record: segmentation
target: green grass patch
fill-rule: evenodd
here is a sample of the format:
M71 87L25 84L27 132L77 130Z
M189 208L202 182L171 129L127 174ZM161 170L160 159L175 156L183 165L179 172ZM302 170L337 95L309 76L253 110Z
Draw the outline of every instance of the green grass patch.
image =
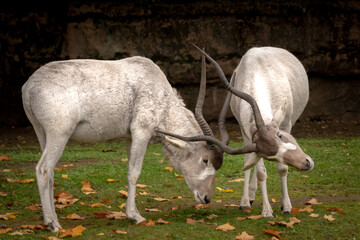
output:
M304 203L314 197L323 204L312 206L318 217L310 217L311 213L303 212L295 216L302 221L291 228L277 225L273 226L268 223L269 219L247 220L240 221L236 218L262 214L261 194L258 190L251 214L243 212L237 208L225 206L232 204L239 204L243 186L241 182L228 182L231 180L245 177L241 169L243 165L243 156L235 156L225 155L223 167L218 171L215 186L225 189L233 189L234 193L221 193L215 188L210 208L202 209L193 208L196 203L184 179L176 177L174 172L164 170L169 164L162 154L161 145L155 144L148 147L139 183L152 186L141 189L139 187L137 193L145 192L149 195L139 195L136 199L138 209L145 218L155 220L162 219L171 223L152 226L136 226L134 222L126 219L104 219L95 217L94 213L110 211L125 211L118 207L127 200L117 191L123 190L127 191L127 168L125 143L115 141L98 144L80 144L76 142L70 142L57 166L60 171L55 171L55 194L62 189L80 200L57 212L59 217L65 217L70 214L75 213L86 218L82 220L73 220L59 219L63 228L81 225L87 228L77 239L204 239L233 239L244 231L258 239L271 239L271 235L265 234L263 230L272 229L281 232L282 239L360 239L359 223L360 211L360 138L349 138L347 139L298 139L299 143L315 162L315 169L310 173L299 172L290 167L288 178L289 193L294 207L305 208ZM0 229L13 228L11 232L0 235L0 239L40 239L44 237L57 235L44 230L37 230L33 233L23 233L23 235L9 235L18 230L19 226L29 224L42 224L42 214L40 206L35 211L25 208L40 203L35 174L35 166L40 157L39 148L37 142L27 142L16 146L0 147L1 155L12 157L13 161L0 161L0 216L12 213L15 217L7 219L0 218ZM276 172L276 163L266 161L268 176L267 182L269 199L281 200L280 180ZM281 215L280 203L274 201L272 205L276 218L271 221L288 221L293 216ZM81 191L82 180L88 180L97 193L86 195ZM215 227L231 222L235 230L225 232L217 230ZM29 183L11 182L11 180L23 180L26 179L35 179ZM201 220L194 225L187 224L187 219ZM111 231L115 229L125 231L127 235L121 235ZM100 207L90 207L81 203L88 204L103 203ZM171 200L163 202L155 201L155 196ZM324 219L324 215L331 215L336 219L332 221ZM144 209L158 209L162 212L148 212ZM231 146L242 146L240 142L231 142ZM346 215L341 214L337 211L329 208L341 209ZM102 203L105 198L111 202ZM217 217L208 219L214 213ZM106 179L116 179L111 183ZM101 232L104 236L97 236Z

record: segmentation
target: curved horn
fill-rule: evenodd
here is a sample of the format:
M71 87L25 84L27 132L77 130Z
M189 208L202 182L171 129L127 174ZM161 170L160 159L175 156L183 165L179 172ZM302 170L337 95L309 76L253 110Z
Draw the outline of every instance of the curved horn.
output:
M202 56L201 75L201 79L199 93L195 109L195 117L201 128L205 136L209 136L214 137L213 133L211 129L204 118L202 112L205 98L206 88L206 71L205 56Z
M189 142L200 141L205 141L209 143L210 142L218 146L222 151L227 153L231 155L242 154L248 153L255 152L257 151L256 144L254 143L246 145L241 148L232 148L228 146L214 137L206 136L200 136L186 137L171 133L165 132L160 130L156 130L157 132L176 138Z
M226 77L221 68L215 60L213 59L206 53L194 44L193 44L202 54L206 56L206 57L215 67L218 73L220 78L225 85L227 90L234 94L235 95L248 102L251 106L253 110L256 125L260 135L264 135L266 131L266 129L264 121L262 117L258 106L254 98L248 94L245 93L237 90L231 86L226 78Z
M228 91L227 96L221 110L218 121L219 130L221 138L222 143L223 143L227 145L229 144L229 139L230 141L229 135L226 129L225 123L226 119L226 114L229 108L230 103L231 99L232 93ZM236 73L234 72L230 82L231 86L233 86L235 80Z

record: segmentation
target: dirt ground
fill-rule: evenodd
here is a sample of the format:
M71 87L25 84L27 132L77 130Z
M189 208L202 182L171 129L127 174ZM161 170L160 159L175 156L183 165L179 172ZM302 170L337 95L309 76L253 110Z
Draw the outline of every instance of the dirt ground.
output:
M360 137L360 121L339 121L335 120L333 121L305 121L297 122L293 128L292 133L296 138L314 138L327 137L334 138L338 137L342 138L347 137ZM36 141L36 137L34 132L31 126L26 127L0 127L0 156L1 154L1 148L8 146L15 146L20 143L35 141ZM241 136L239 127L236 120L227 120L226 125L231 138L238 140ZM217 135L218 131L217 124L216 122L211 122L210 125L216 135Z

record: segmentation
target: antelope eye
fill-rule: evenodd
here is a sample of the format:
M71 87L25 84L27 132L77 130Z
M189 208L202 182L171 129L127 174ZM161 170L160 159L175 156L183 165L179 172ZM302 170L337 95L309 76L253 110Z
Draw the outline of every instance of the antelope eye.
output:
M209 160L205 159L202 161L207 165L208 165L208 161Z
M277 135L281 140L283 136L280 132L279 133L278 131Z

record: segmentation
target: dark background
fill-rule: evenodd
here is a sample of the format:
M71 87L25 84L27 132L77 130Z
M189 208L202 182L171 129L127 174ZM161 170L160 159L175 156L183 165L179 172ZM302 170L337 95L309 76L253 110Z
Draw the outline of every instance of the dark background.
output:
M10 1L0 6L0 126L27 126L29 123L23 111L21 99L21 86L36 69L50 61L74 58L117 59L137 55L149 57L161 67L171 84L179 90L188 107L193 111L199 85L200 75L200 55L190 43L194 43L206 50L223 68L229 78L242 56L250 48L256 46L275 46L287 49L300 59L308 73L310 85L310 101L300 120L319 121L323 120L350 121L360 121L360 56L359 52L360 40L360 1L187 1L111 1L68 1L29 2ZM207 120L216 119L226 92L221 88L216 72L208 64L208 85L206 105L204 110Z

